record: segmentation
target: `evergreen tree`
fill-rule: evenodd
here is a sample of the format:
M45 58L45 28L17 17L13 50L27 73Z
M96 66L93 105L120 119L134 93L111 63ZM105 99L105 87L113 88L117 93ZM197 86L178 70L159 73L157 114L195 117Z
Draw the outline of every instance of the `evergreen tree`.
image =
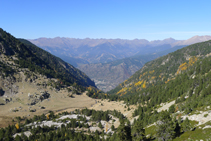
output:
M157 139L160 141L164 141L173 139L175 135L175 131L174 124L170 116L169 112L165 111L164 110L161 114L159 121L157 123Z
M174 113L175 112L175 108L174 105L171 105L169 108L169 113Z
M115 129L114 125L112 125L111 128L112 131L116 130Z
M98 127L102 129L103 127L101 123L102 122L99 122Z
M175 137L176 137L180 136L181 132L181 128L179 124L179 120L176 120L176 117L173 118L174 124Z
M0 130L0 140L3 140L5 132L5 131L2 127Z
M15 138L15 141L22 141L22 139L18 134Z
M118 137L120 141L131 141L132 140L131 131L131 127L127 125L127 127L124 122L121 122L120 126L118 128Z
M138 141L142 141L146 140L145 135L145 128L144 130L143 125L141 121L139 121L141 120L137 121L133 128L134 130L134 134L133 135L134 139Z
M186 119L184 120L182 124L182 128L184 132L192 130L191 129L191 125L189 120L186 116Z

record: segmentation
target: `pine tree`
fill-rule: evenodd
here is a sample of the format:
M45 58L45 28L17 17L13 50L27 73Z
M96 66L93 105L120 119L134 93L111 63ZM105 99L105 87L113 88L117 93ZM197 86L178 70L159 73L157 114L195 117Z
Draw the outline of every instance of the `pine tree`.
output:
M111 128L112 131L116 130L115 129L114 125L112 125Z
M142 141L146 140L145 133L145 128L144 130L143 125L141 121L139 121L141 120L137 121L133 128L134 129L134 133L133 136L135 140Z
M169 108L169 113L174 113L175 112L175 108L174 105L171 105Z
M5 132L5 131L2 127L0 130L0 140L3 140Z
M174 125L169 113L170 112L165 111L163 113L162 111L159 121L157 123L158 128L157 129L157 139L160 141L164 141L173 139L174 135L175 137Z
M191 125L189 120L186 116L186 119L183 121L182 126L184 132L192 130L191 129Z
M120 126L118 128L118 136L119 140L124 141L131 141L132 140L131 131L131 127L127 125L127 127L124 122L121 122Z
M99 122L98 127L102 129L103 127L101 123L102 122Z

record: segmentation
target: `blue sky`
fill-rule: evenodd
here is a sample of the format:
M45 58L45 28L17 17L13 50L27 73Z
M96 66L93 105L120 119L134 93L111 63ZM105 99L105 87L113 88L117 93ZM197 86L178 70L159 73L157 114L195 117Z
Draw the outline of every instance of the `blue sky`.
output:
M177 39L187 39L196 35L211 35L211 8L210 10L211 0L0 0L0 27L2 28L16 37L20 38L33 39L41 37L46 37L50 38L57 37L84 38L101 38L114 39L118 38L125 39L143 39L152 40L163 39L171 37Z

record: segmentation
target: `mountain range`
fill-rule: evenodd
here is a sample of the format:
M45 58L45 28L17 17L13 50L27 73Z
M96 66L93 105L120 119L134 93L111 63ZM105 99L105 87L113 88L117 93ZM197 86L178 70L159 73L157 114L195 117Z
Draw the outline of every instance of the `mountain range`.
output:
M211 39L211 36L195 36L186 40L176 40L172 38L161 40L150 41L143 39L128 40L118 39L91 39L87 38L85 39L63 38L58 37L54 38L42 38L31 40L29 41L59 57L78 68L87 74L91 79L95 81L97 87L105 92L110 90L114 88L132 75L138 70L147 62L181 48L194 43L206 41Z
M93 39L85 38L87 39L64 38L57 37L55 38L41 38L28 40L38 46L42 48L63 59L68 62L76 62L72 65L79 66L80 64L95 63L107 63L119 59L121 59L135 55L138 53L140 54L153 53L161 51L177 46L184 46L192 44L198 42L206 41L211 39L211 36L195 36L187 40L176 40L172 38L161 40L150 41L143 39L126 40L122 39ZM71 61L75 58L79 59L77 60Z

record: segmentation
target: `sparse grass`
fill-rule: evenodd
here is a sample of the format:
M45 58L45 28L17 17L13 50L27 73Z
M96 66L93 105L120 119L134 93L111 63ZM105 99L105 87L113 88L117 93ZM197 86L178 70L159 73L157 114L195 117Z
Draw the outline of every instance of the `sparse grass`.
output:
M152 126L151 126L147 128L145 128L145 134L148 135L155 136L156 134L156 126L154 125Z
M20 98L16 98L17 102L18 102L22 104L24 104L23 101L22 102Z
M191 140L195 140L193 141L198 140L211 140L211 128L203 129L205 130L197 128L193 131L190 131L186 132L179 137L175 138L174 141L178 141Z
M195 127L198 123L198 121L194 121L190 120L190 123L192 127Z
M0 104L5 104L5 102L1 97L0 100Z

